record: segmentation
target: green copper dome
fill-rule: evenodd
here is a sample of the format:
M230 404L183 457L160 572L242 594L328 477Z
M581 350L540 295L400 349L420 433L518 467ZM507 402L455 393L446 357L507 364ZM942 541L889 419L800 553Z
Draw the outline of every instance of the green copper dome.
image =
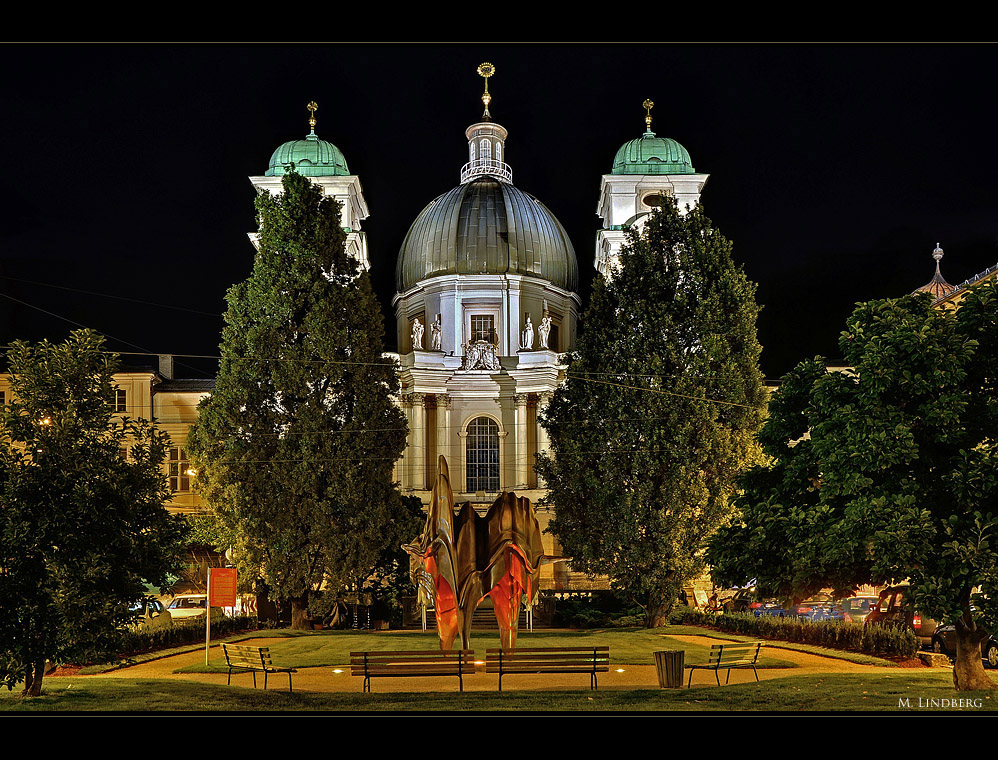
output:
M343 176L350 174L346 161L341 151L333 144L320 139L313 132L304 139L289 141L278 147L272 155L265 176L284 176L289 165L293 163L297 172L306 177Z
M669 138L657 137L654 132L647 131L641 137L628 141L616 152L611 173L615 175L637 174L644 175L688 174L696 173L687 150L676 141Z
M419 215L411 226L399 253L396 279L397 291L404 292L423 279L446 274L517 274L541 278L569 291L577 291L578 277L576 254L565 230L557 219L539 200L509 184L486 176L458 186L432 201Z

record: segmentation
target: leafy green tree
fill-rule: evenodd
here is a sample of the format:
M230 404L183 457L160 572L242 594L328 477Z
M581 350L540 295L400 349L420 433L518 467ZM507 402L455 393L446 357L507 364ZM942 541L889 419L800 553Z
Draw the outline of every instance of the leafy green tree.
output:
M709 552L719 580L729 582L757 577L761 589L797 599L825 585L845 594L859 584L910 581L913 605L924 614L955 625L958 643L954 680L958 690L996 687L983 670L980 645L998 622L998 548L994 542L998 524L998 399L994 393L998 370L998 291L992 281L970 292L958 311L934 309L926 294L859 304L838 343L850 370L826 373L820 358L802 363L784 380L761 437L771 461L746 474L738 521L718 533Z
M107 662L117 656L121 630L131 619L129 606L143 598L146 582L161 586L179 566L183 533L181 521L169 515L163 505L170 497L163 466L170 439L148 422L112 414L114 360L103 351L103 339L93 331L75 331L64 344L16 342L8 351L11 397L0 418L0 682L10 689L23 680L25 696L40 695L46 662Z
M293 170L283 178L283 193L258 195L259 246L251 276L228 291L219 373L214 391L201 405L188 442L200 490L225 527L234 560L246 575L259 576L274 597L291 603L293 627L307 627L309 614L323 614L338 590L362 586L374 570L383 547L404 543L401 496L393 480L393 468L406 443L406 421L393 399L400 389L394 362L383 354L383 318L368 277L345 252L345 235L340 222L340 204Z
M758 450L753 437L762 420L766 394L758 364L761 348L757 340L755 288L731 258L731 243L717 231L699 207L681 215L674 202L651 215L640 235L632 234L621 254L619 271L611 279L597 278L575 354L570 358L565 385L556 392L541 420L551 439L550 455L539 457L537 470L551 490L547 500L557 508L551 527L576 571L608 576L614 588L628 594L645 609L647 627L663 625L683 585L703 571L703 543L728 515L735 476Z

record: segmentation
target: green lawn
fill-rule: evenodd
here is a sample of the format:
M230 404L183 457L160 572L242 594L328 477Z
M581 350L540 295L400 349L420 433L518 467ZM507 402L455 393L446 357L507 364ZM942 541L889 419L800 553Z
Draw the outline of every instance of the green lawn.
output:
M680 635L711 636L723 640L750 640L736 635L714 633L705 629L688 626L670 626L662 629L600 629L576 631L558 630L542 630L521 633L518 643L522 646L548 646L555 647L584 646L590 643L609 646L613 664L650 664L654 662L653 651L684 649L686 664L706 663L710 644L699 645L680 641L672 637ZM342 666L348 664L350 651L405 649L436 649L440 645L435 632L403 631L381 632L324 631L318 632L261 631L257 635L264 637L274 635L283 639L269 645L275 665L297 667ZM892 665L888 661L862 655L807 646L781 643L781 647L815 653L830 654L855 662L880 665ZM498 633L475 631L472 638L472 647L483 656L486 649L500 647ZM766 647L759 661L761 667L793 667L792 663L780 658L779 648ZM226 672L220 651L212 660L212 666L196 665L185 668L184 672Z
M43 696L27 701L5 691L0 697L0 712L65 712L225 711L305 712L310 711L354 712L409 711L430 712L517 711L536 712L753 711L792 712L877 711L971 713L996 710L996 697L989 693L967 693L956 695L949 672L899 670L888 676L831 675L819 677L792 676L768 681L670 690L592 691L584 688L570 691L520 692L357 693L291 693L284 691L136 679L68 678L53 679L45 685ZM979 700L980 706L955 707L941 701L958 699ZM899 706L899 700L907 700L907 706Z
M883 711L979 712L994 711L998 696L990 693L956 693L949 670L895 668L887 673L792 675L770 680L741 682L719 687L708 681L691 689L588 690L584 688L562 691L455 692L446 689L433 693L289 693L281 688L265 691L244 685L223 686L151 679L68 677L47 679L42 697L25 701L15 692L0 691L0 712L116 712L177 711L272 712L291 711L372 712L523 711L527 712L764 711L782 712ZM319 632L259 631L255 636L280 637L271 647L275 664L300 668L345 665L352 650L437 648L434 633L325 631ZM687 663L705 662L707 647L685 643L672 636L717 635L700 628L674 626L662 630L616 629L593 631L539 631L521 634L520 645L577 646L591 642L609 645L613 664L651 664L655 650L684 648ZM761 666L794 668L777 648L767 648ZM472 642L477 652L498 645L498 634L476 633ZM883 665L884 661L862 656L837 653L847 659ZM804 651L830 653L813 647L780 645ZM225 672L216 666L221 660L213 658L211 670ZM202 664L188 670L206 670ZM959 699L975 702L953 703Z

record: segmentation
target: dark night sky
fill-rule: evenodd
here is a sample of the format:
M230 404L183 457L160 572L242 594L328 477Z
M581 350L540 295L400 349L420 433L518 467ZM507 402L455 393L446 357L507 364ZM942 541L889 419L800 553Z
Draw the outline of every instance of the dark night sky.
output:
M655 100L653 130L686 146L697 170L710 173L702 203L758 286L764 373L775 379L801 359L821 353L835 360L837 335L856 301L907 293L931 279L936 241L944 247L943 274L954 285L998 262L998 157L995 150L996 107L990 84L998 59L996 46L945 44L388 44L0 44L3 108L0 132L5 180L0 186L0 339L63 339L75 322L105 332L113 349L216 356L225 291L250 272L253 250L245 234L255 229L250 175L261 175L278 144L307 135L307 101L318 101L318 136L337 144L361 182L372 214L366 222L374 279L389 319L395 258L408 226L427 202L456 185L466 156L465 128L480 118L482 82L474 68L487 59L498 67L490 83L492 117L508 129L507 156L516 186L541 199L566 226L579 257L584 304L591 281L599 184L620 144L643 133L643 99ZM202 376L210 365L185 358L178 375Z

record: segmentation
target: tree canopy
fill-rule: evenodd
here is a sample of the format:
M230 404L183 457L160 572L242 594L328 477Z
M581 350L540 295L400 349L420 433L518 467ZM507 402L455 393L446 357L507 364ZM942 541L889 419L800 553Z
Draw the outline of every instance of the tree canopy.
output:
M709 553L719 581L737 584L756 577L760 593L798 599L826 585L845 595L862 583L910 582L913 605L924 614L957 626L958 664L954 672L958 688L992 688L981 666L980 643L998 622L996 530L998 526L998 463L996 459L998 350L998 294L992 281L970 292L957 311L933 308L926 294L861 303L849 319L838 344L849 369L829 372L820 357L800 363L782 382L760 437L770 461L749 471L743 479L737 521L717 533Z
M23 679L25 694L39 695L47 659L56 662L104 662L117 657L121 629L133 620L130 606L144 598L145 584L162 585L180 563L184 526L163 507L170 497L163 466L170 439L148 422L112 413L114 358L103 351L103 338L89 330L73 332L64 344L15 342L8 352L11 396L0 417L0 682L10 688Z
M258 250L250 277L228 291L219 371L214 392L200 405L198 420L191 429L188 447L197 470L198 487L225 527L235 562L247 577L260 577L275 596L292 603L293 626L306 626L309 604L317 615L320 588L332 592L358 587L371 576L385 546L400 547L413 528L393 479L393 468L406 443L406 421L392 397L400 390L394 362L383 354L383 319L368 276L345 252L345 234L340 222L340 204L293 170L284 176L282 194L262 193L256 200L259 224Z
M653 214L639 234L632 232L620 255L620 269L609 279L597 276L575 353L570 356L565 385L556 392L541 420L551 440L550 454L539 458L537 469L551 491L547 501L556 507L551 529L572 561L572 570L608 576L614 587L632 595L645 609L648 626L661 625L684 584L702 572L704 542L729 514L734 478L757 449L753 437L761 421L766 396L758 361L762 349L757 341L755 287L732 260L732 247L697 206L683 215L672 201Z

